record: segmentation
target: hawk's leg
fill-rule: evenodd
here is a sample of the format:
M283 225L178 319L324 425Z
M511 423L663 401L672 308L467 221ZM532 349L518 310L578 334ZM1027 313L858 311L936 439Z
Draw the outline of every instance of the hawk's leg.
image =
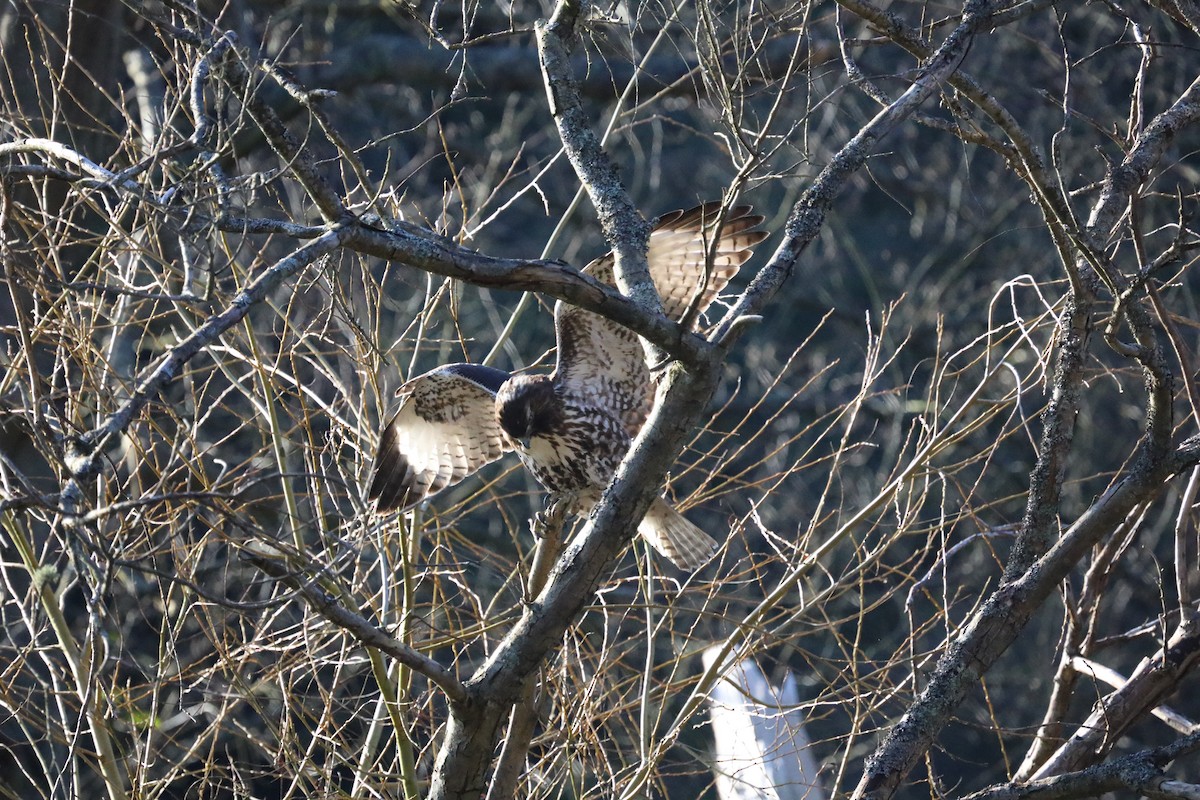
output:
M537 540L533 562L525 587L523 602L529 606L541 591L551 568L561 551L562 533L566 515L573 503L573 499L561 496L551 496L544 511L537 513L531 521L531 528Z

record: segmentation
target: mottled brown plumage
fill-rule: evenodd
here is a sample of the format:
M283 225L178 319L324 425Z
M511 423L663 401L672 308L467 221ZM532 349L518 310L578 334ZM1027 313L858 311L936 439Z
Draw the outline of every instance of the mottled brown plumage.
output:
M637 335L616 323L560 301L554 306L558 360L551 375L514 375L479 365L457 364L440 367L405 383L398 391L402 404L383 431L368 495L379 511L409 508L512 450L553 497L578 513L590 513L646 418L653 400L653 384ZM767 234L755 227L763 220L744 205L730 210L714 246L713 237L721 204L710 203L661 216L651 233L646 260L668 317L681 320L690 307L702 314ZM657 551L684 569L696 569L716 550L716 543L661 498L657 498L639 526L639 531ZM614 286L612 253L592 261L583 271ZM712 270L704 270L710 247L713 251Z

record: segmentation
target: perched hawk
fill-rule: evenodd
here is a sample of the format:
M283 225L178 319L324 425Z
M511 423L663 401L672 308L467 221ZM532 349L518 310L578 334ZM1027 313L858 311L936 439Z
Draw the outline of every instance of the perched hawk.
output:
M468 364L445 365L408 381L396 391L402 403L382 431L368 496L380 512L409 508L513 450L554 499L576 513L590 513L649 413L653 400L653 384L638 337L628 329L598 315L559 301L555 307L557 365L552 375L513 375L490 367ZM718 220L720 203L708 203L690 210L667 213L656 222L649 239L647 262L667 316L678 321L694 301L699 311L705 310L767 234L755 227L764 220L743 205L728 213L716 244L711 274L705 274L706 258ZM682 569L696 569L711 556L717 544L660 497L654 501L637 530L655 549ZM609 285L615 285L611 252L591 262L582 271Z

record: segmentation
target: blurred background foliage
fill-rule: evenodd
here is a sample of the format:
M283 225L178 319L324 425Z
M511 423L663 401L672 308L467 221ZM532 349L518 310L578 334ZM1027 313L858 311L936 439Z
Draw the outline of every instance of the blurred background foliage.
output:
M142 194L38 172L37 164L78 172L63 160L9 156L5 179L0 408L6 501L0 687L0 783L9 797L98 796L102 784L82 708L98 700L133 797L368 796L393 793L404 741L390 730L377 679L359 648L236 557L239 540L260 532L298 540L368 615L469 675L516 616L532 541L526 520L543 502L533 483L508 460L436 499L417 516L424 533L369 515L361 494L377 430L400 381L448 361L482 361L517 315L493 363L507 369L552 364L552 301L474 287L343 251L302 273L192 362L129 430L86 499L95 523L69 528L55 511L71 437L91 429L129 397L139 375L298 243L282 227L269 235L216 224L222 215L318 224L312 204L247 115L243 91L273 106L354 209L397 216L492 256L559 258L578 267L605 248L553 126L530 31L550 3L422 4L336 0L207 3L11 0L0 7L0 137L54 139L114 173L155 158L133 177ZM877 731L903 711L946 639L996 583L1028 492L1065 274L1028 187L997 154L944 129L965 103L952 92L886 140L856 178L772 308L730 360L708 424L683 457L669 488L699 525L731 545L691 583L634 547L543 676L548 698L525 789L538 796L605 796L669 716L704 644L725 634L814 543L868 508L795 599L764 622L756 654L776 677L795 669L830 789L852 788ZM906 88L917 63L868 24L832 3L622 3L597 5L575 63L585 100L632 197L648 217L738 190L778 233L798 194L880 105ZM1128 137L1196 79L1196 35L1149 5L1028 3L1022 18L976 40L963 67L1020 122L1083 220ZM1042 716L1062 634L1063 605L1048 605L947 728L909 796L953 795L1010 778ZM1145 423L1143 376L1095 339L1062 508L1066 525L1124 468ZM1170 567L1179 490L1171 489L1132 530L1097 608L1096 641L1151 623L1172 607ZM1195 130L1184 131L1141 196L1136 247L1158 253L1171 241L1180 206L1193 208L1200 167ZM262 68L245 88L212 79L202 97L213 128L203 145L160 155L193 133L187 90L210 36L230 30L244 58L272 65L309 93L302 103ZM690 726L656 778L663 797L711 793L704 725ZM422 775L445 709L426 682L393 669ZM1188 260L1156 288L1194 351L1195 281ZM93 681L75 694L58 632L32 598L45 588L57 598ZM955 23L957 5L896 1L886 8L935 42ZM1126 674L1154 645L1132 636L1094 653ZM1167 728L1147 720L1129 738L1133 748L1169 741ZM886 488L927 441L943 441L937 456ZM1134 236L1111 243L1114 262L1137 265ZM775 233L731 288L739 291L779 240ZM1182 713L1200 718L1195 691L1172 698ZM318 108L345 145L332 144L305 102ZM1070 715L1083 716L1102 686L1078 696Z

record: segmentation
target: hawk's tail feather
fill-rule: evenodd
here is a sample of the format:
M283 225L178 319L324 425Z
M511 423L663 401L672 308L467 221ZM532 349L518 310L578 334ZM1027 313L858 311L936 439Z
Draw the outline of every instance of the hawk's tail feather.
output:
M718 549L718 543L703 531L684 517L665 500L661 497L655 499L643 520L639 525L638 531L654 549L681 569L693 571L704 565Z

